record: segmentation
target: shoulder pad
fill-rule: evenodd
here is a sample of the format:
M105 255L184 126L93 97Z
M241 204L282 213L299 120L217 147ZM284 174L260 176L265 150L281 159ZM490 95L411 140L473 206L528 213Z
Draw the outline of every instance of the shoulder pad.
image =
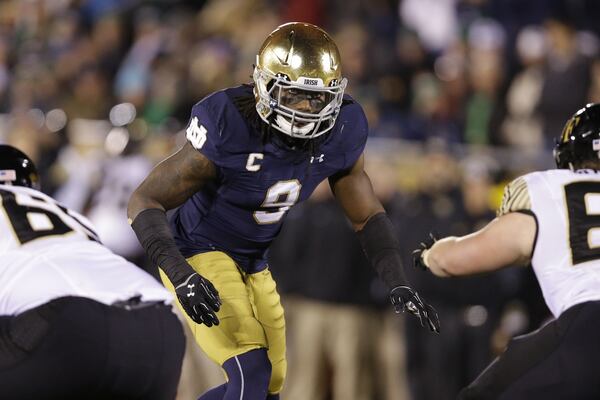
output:
M497 212L497 216L501 216L511 212L526 210L531 210L531 201L529 191L527 185L527 181L521 176L512 181L505 187L501 205Z

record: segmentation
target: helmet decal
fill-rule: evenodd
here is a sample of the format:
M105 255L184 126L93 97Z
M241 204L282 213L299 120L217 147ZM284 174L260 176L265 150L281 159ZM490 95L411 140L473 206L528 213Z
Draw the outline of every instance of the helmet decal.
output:
M568 142L572 133L573 129L578 125L581 118L582 117L576 116L578 117L574 117L567 121L567 123L563 131L562 137L561 140L562 143Z

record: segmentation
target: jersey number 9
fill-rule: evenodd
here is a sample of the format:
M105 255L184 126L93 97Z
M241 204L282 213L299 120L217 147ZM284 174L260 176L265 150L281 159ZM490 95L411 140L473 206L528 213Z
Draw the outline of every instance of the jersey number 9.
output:
M279 181L268 189L265 199L260 207L270 209L267 211L255 211L253 214L255 221L259 224L270 224L279 222L285 214L298 200L300 194L301 186L300 182L295 179L293 180L283 181Z

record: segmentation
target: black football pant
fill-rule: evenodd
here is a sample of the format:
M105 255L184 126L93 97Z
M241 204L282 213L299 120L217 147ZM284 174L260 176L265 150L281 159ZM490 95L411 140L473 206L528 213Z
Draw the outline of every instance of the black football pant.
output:
M459 394L459 400L531 400L535 399L554 400L576 399L581 400L600 400L600 301L582 303L572 307L566 311L556 320L549 323L537 331L530 334L514 338L509 344L506 351L499 357L472 383Z
M134 299L110 307L89 299L77 297L62 297L13 317L0 317L0 398L5 400L76 399L134 399L155 400L174 399L180 374L185 342L180 322L168 306L161 303L144 303Z

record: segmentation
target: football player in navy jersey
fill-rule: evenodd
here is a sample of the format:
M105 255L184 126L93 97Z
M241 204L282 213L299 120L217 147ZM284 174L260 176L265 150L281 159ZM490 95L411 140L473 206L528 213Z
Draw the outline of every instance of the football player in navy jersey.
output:
M320 28L306 23L288 23L279 27L268 36L258 53L253 78L254 84L229 88L210 95L194 105L186 132L187 142L179 151L159 164L133 194L129 204L128 215L133 228L152 261L159 266L164 286L175 292L199 345L227 373L227 383L204 394L200 399L277 399L285 377L285 324L280 299L266 262L267 249L280 230L285 215L293 205L306 199L321 181L328 179L333 192L357 232L366 255L390 290L390 298L397 312L410 312L433 331L439 332L437 313L411 289L404 275L398 241L391 222L373 192L369 178L363 170L363 153L368 133L367 121L360 105L344 92L347 81L342 78L339 51L330 36ZM179 206L170 223L165 218L165 211Z

